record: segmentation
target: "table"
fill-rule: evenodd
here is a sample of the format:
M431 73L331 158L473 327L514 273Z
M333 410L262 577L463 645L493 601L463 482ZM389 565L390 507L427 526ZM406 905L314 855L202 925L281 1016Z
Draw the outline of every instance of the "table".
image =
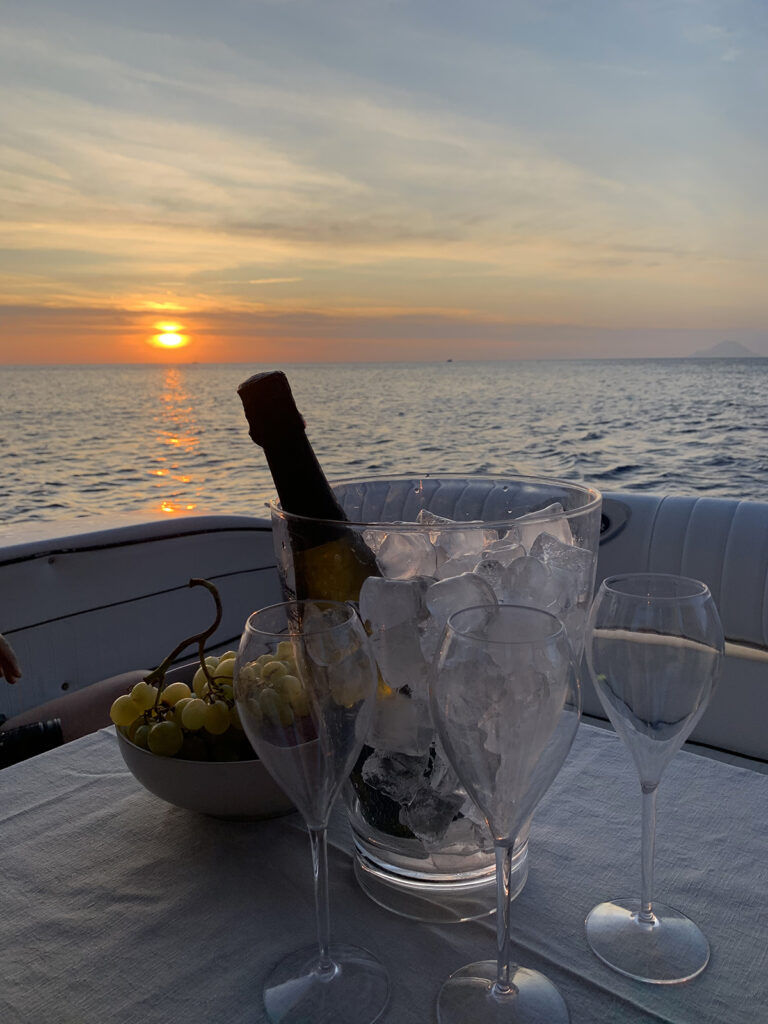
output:
M298 815L257 823L222 822L168 806L143 790L124 767L112 730L105 730L0 772L0 873L0 1020L5 1024L146 1024L234 1024L263 1021L259 985L271 965L287 951L314 938L310 848ZM683 987L649 986L623 978L600 963L586 947L582 920L600 899L637 893L639 874L639 785L615 734L582 724L567 762L537 812L531 836L529 881L513 907L515 950L519 963L543 970L559 988L570 1007L573 1024L659 1024L756 1024L768 1020L768 777L682 751L671 764L662 783L658 801L657 894L692 915L710 939L713 958L703 975ZM329 859L334 937L367 945L388 965L393 985L387 1024L423 1024L434 1020L435 997L444 978L463 963L495 955L495 918L444 927L416 923L398 917L373 904L358 888L351 868L349 831L340 807L331 822Z

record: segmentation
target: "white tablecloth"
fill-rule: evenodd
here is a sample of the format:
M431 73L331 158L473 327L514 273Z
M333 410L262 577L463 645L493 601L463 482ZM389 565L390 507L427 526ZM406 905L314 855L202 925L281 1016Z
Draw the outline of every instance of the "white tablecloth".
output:
M143 790L124 767L112 732L103 731L0 773L0 1021L4 1024L213 1024L263 1021L259 984L274 962L291 949L315 939L309 845L297 815L248 825L206 818L168 806ZM545 971L569 1003L573 1024L672 1022L679 1024L762 1024L768 1020L768 777L688 753L678 754L663 780L658 803L656 894L694 917L712 942L712 960L703 975L685 986L649 986L623 978L600 963L586 946L583 929L585 913L601 899L638 893L640 787L614 734L582 724L570 757L538 811L531 836L529 881L513 910L517 962ZM495 919L449 926L429 926L400 918L373 904L357 887L350 863L350 836L340 808L331 828L330 873L334 937L367 945L389 966L393 995L385 1020L391 1024L422 1024L434 1020L435 996L446 975L466 962L495 956Z

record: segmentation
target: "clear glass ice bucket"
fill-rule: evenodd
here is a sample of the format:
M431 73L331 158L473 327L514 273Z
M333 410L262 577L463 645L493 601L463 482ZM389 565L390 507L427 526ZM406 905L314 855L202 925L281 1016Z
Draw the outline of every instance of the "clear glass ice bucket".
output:
M526 477L432 476L339 481L331 485L349 521L345 525L375 556L380 575L364 579L358 604L376 652L380 675L376 715L362 753L344 793L354 839L356 876L364 891L382 906L405 916L440 924L487 916L495 907L495 858L490 834L441 754L428 707L428 670L449 613L469 605L496 601L541 607L562 618L579 661L582 653L586 616L593 592L601 516L601 496L597 491L575 483ZM317 521L287 514L274 502L271 507L278 567L286 596L297 594L296 558L301 556L302 538L311 537ZM509 888L517 896L527 879L527 826L515 849ZM297 595L340 599L338 592Z

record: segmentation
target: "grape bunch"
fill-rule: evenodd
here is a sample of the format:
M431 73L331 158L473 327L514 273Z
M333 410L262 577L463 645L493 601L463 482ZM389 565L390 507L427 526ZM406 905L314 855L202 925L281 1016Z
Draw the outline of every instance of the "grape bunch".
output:
M113 702L110 711L111 720L129 741L160 756L197 760L221 761L250 760L256 756L244 732L234 697L233 680L236 652L228 651L219 657L207 656L194 675L191 687L183 681L157 686L146 680L137 683L130 692L122 695Z
M265 732L273 741L284 744L305 742L315 736L309 699L297 669L292 646L289 641L280 641L273 653L266 653L241 667L238 682L239 692L245 711L253 727Z
M240 686L250 716L254 724L271 726L276 729L287 729L310 716L309 700L298 673L291 643L287 640L282 640L272 653L262 654L240 670Z

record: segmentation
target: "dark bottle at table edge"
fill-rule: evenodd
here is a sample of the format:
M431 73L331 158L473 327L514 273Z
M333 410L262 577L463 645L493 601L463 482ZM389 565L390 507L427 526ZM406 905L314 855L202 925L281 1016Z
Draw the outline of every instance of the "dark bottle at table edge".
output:
M306 435L305 422L295 403L287 377L280 370L254 374L238 387L252 440L263 449L284 512L307 518L288 522L295 572L296 596L357 601L363 581L369 576L379 575L374 556L357 531L343 525L348 520L329 484Z

